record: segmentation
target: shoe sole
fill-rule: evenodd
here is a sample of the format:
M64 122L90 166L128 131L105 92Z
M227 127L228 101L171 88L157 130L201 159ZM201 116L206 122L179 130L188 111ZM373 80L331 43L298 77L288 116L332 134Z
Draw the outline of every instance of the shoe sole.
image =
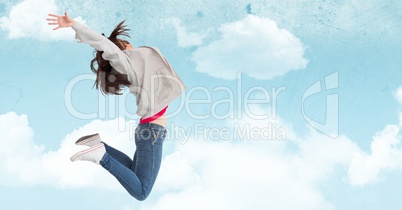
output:
M77 145L85 145L92 141L97 139L100 138L99 134L97 133L95 134L84 136L78 139L75 143Z
M70 159L73 163L74 162L76 158L87 153L91 152L100 148L104 146L103 145L101 142L100 144L87 149L79 152L73 155Z

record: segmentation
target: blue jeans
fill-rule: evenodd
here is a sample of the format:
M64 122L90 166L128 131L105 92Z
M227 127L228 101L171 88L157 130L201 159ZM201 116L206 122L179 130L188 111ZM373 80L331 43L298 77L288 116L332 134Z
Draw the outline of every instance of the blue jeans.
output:
M164 140L166 136L166 129L160 125L152 123L148 123L144 124L139 124L135 131L135 139L136 149L133 160L123 153L111 147L104 143L106 150L106 152L99 164L112 174L128 192L132 196L138 200L142 201L146 199L150 193L152 189L159 171L162 157L162 148Z

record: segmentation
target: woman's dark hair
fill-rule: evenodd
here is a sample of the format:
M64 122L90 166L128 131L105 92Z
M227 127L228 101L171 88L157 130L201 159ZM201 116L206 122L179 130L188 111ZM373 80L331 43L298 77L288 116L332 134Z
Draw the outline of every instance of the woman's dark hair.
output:
M118 72L111 66L109 62L102 57L103 51L99 51L95 50L94 53L96 53L95 58L91 60L90 66L92 71L97 75L96 81L95 81L94 85L96 89L100 89L103 94L108 94L121 95L121 91L124 86L128 86L131 84L126 74L122 74ZM124 50L129 43L128 41L124 40L118 38L118 36L123 36L130 37L127 31L129 31L124 24L125 20L118 24L108 38L112 42L122 50Z

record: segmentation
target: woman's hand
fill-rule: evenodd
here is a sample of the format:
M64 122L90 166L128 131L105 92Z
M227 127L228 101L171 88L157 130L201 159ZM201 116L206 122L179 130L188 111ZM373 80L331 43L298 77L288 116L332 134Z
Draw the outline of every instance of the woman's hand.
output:
M52 30L56 30L60 28L67 27L72 27L74 25L75 21L68 16L66 11L64 16L63 16L52 14L50 14L48 15L54 18L47 18L48 24L51 25L58 25L58 27L57 27Z

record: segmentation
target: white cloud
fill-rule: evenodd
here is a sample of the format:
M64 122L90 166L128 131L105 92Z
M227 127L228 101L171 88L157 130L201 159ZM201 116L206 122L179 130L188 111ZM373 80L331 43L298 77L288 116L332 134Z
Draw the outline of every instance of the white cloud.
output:
M279 209L331 209L331 205L325 199L312 179L299 178L304 168L296 166L293 155L286 154L284 150L275 150L269 146L274 143L268 141L262 142L243 142L236 144L228 142L217 142L189 141L186 145L179 146L176 152L168 156L162 166L159 180L154 192L162 192L157 202L141 209L229 209L233 210L242 209L264 209L268 208ZM192 181L187 183L179 189L175 188L175 182L171 183L164 175L176 170L177 165L173 162L169 164L169 160L170 156L179 156L171 161L186 159L186 164L178 163L179 167L190 168L187 172L180 176Z
M60 11L56 4L55 5L55 0L24 0L16 5L11 9L8 17L0 17L0 27L1 29L9 32L8 38L12 39L25 38L32 38L44 41L55 40L74 40L74 34L73 30L61 29L53 31L54 26L49 26L46 20L49 13L60 14L65 11ZM81 18L79 17L74 20L83 22Z
M184 47L198 46L203 44L203 40L206 36L209 33L200 34L193 32L187 32L186 28L182 26L181 21L180 19L176 18L168 18L170 19L163 20L164 24L169 24L173 25L177 32L178 46L185 48Z
M132 155L135 148L133 140L130 140L130 134L129 127L133 122L126 122L125 132L118 132L119 120L105 121L96 120L74 131L66 136L61 142L60 148L55 151L45 151L45 147L34 144L33 137L33 132L28 123L27 115L18 115L12 112L6 114L0 115L0 135L3 145L0 149L0 184L13 186L24 185L45 185L64 188L89 187L95 187L105 189L123 191L115 179L99 167L94 164L79 162L72 163L69 159L74 153L86 147L74 145L74 142L81 136L99 132L103 140L110 145L120 149L128 155Z
M290 71L305 68L308 62L303 56L305 47L298 38L285 29L280 29L275 22L270 19L249 15L243 20L232 23L224 24L219 29L222 35L222 38L198 49L193 53L192 58L196 64L196 70L200 72L206 73L211 76L224 79L235 79L237 76L237 72L242 72L256 79L271 79L275 77L283 75Z
M401 104L402 104L402 87L400 87L395 91L394 95L397 101Z
M351 184L361 186L374 182L381 180L381 172L384 172L399 168L402 168L402 149L400 143L400 138L399 134L400 130L400 127L396 125L388 125L380 132L375 135L371 144L371 154L367 154L366 152L361 152L357 154L350 164L348 173Z
M34 144L33 139L33 130L29 127L27 117L26 115L19 116L14 113L8 113L10 114L0 115L0 138L2 142L2 146L0 149L0 167L1 171L0 176L0 183L4 185L23 184L31 184L33 180L39 179L42 174L40 170L36 174L31 174L32 170L38 163L40 157L45 147ZM18 179L17 183L13 182Z
M352 185L361 186L379 181L384 177L380 176L385 172L402 168L402 149L400 132L402 127L402 112L399 113L399 123L396 125L391 124L386 126L383 130L375 134L371 143L371 154L360 150L351 162L349 167L348 174L349 180ZM395 98L402 104L402 85L394 93Z

